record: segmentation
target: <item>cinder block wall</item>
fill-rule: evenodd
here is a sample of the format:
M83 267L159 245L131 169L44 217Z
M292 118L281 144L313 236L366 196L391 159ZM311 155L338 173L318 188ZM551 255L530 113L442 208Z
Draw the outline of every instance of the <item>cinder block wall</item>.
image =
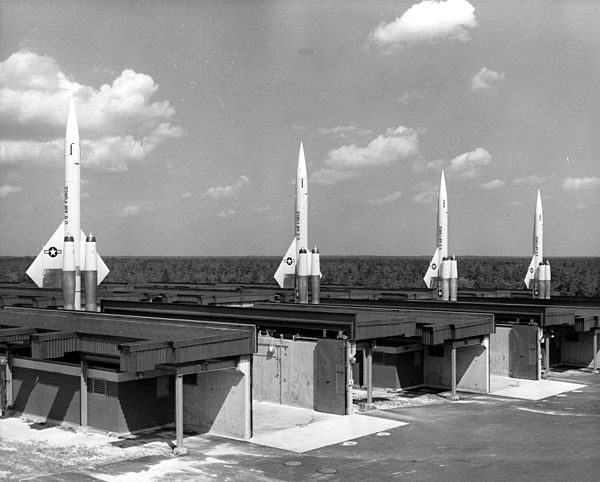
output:
M253 399L261 401L268 401L281 404L313 409L314 405L315 361L314 362L316 342L303 340L296 341L265 336L258 336L258 352L253 355ZM268 350L270 346L275 350L269 355Z

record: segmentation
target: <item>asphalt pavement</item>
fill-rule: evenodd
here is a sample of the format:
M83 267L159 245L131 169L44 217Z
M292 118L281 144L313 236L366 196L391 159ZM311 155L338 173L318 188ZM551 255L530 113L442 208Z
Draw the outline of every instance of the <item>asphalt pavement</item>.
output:
M596 481L600 479L600 375L574 369L552 372L551 380L581 384L586 386L541 400L524 400L487 395L462 394L457 402L375 410L364 413L375 417L408 423L399 427L302 453L298 453L205 435L186 437L184 442L189 451L188 455L177 457L154 457L100 466L80 472L72 472L37 478L44 481L101 480L164 480L277 481L325 480L331 481L400 480L414 481L529 480L557 480Z

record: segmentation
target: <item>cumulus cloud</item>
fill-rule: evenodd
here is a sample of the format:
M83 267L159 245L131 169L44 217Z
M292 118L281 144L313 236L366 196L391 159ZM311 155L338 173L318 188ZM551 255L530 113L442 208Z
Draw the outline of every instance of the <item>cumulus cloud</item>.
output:
M181 194L181 197L184 198L188 198L192 196L192 193L188 191L189 192L185 192Z
M480 71L473 77L471 87L472 90L486 90L491 88L493 83L504 80L505 74L496 72L485 67L482 67Z
M543 183L546 179L545 177L540 176L536 174L533 174L528 176L516 179L512 182L516 185L525 184L539 184Z
M371 41L378 45L391 47L411 43L426 41L431 41L442 38L456 39L464 43L471 39L470 29L477 27L473 6L467 0L451 0L441 1L426 0L414 5L391 23L380 23L370 36Z
M594 189L600 187L600 178L596 177L592 177L574 178L569 177L564 180L562 184L562 189L566 191L574 191L590 189Z
M346 126L338 126L330 128L319 128L318 130L319 134L329 136L335 136L343 138L347 138L351 135L356 135L363 136L370 135L373 131L366 129L361 129L354 125L350 125Z
M234 196L240 192L243 187L249 185L250 182L248 177L242 174L239 179L235 183L231 185L212 187L207 190L204 195L211 197L215 199L220 199L229 198Z
M235 214L235 210L230 208L226 210L218 212L216 215L218 218L222 218L224 219L232 216Z
M324 162L325 167L317 171L312 177L315 182L323 184L332 184L342 180L360 177L361 173L368 169L393 163L417 153L419 146L417 131L402 126L393 129L389 129L383 134L372 140L365 146L358 146L354 144L345 145L328 152Z
M460 155L451 160L448 169L450 171L455 172L464 177L471 178L478 176L483 166L488 165L491 161L491 155L484 149L479 147L474 150Z
M372 205L379 205L392 203L397 200L401 198L402 195L400 191L396 191L393 193L388 195L381 198L377 198L368 200L368 203Z
M118 216L123 217L129 217L134 216L140 213L142 208L138 205L126 205L118 214Z
M125 69L109 84L102 85L98 89L71 81L54 58L27 51L18 51L0 63L0 127L2 134L0 141L0 163L16 162L13 156L17 156L20 161L35 162L44 162L55 159L47 156L48 148L62 147L70 94L75 97L78 122L82 136L82 162L103 170L125 171L131 163L142 161L163 141L185 135L183 128L170 124L176 110L166 101L151 101L159 87L150 76L130 69ZM22 133L25 129L30 135L28 139L18 138L10 133Z
M17 186L4 185L0 186L0 197L4 198L11 194L22 191L22 189Z
M488 182L482 183L481 186L484 189L497 189L502 188L506 186L506 184L504 181L497 179Z
M411 198L411 203L420 204L427 204L432 202L437 199L438 192L438 188L430 181L419 182L413 189L418 192Z
M371 141L366 146L360 147L353 144L344 146L330 151L327 155L325 163L328 167L336 169L342 169L347 168L354 169L358 169L388 164L414 154L418 152L418 136L417 131L401 126L395 129L388 129L386 133L379 136Z

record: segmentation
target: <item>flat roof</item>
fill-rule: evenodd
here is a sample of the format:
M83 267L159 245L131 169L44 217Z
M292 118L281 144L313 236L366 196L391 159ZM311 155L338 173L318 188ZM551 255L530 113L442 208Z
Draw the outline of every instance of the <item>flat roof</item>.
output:
M392 308L351 304L342 307L324 304L315 305L306 304L260 303L252 307L242 307L204 306L180 304L150 303L140 303L115 300L102 300L102 310L108 313L137 313L156 316L170 316L202 317L255 324L261 329L270 329L275 328L292 332L301 328L318 332L325 330L334 334L342 332L351 339L357 341L399 336L413 337L420 336L424 344L438 344L448 340L484 336L494 331L494 315L487 313L460 313L435 309L426 311L392 307Z
M68 352L115 357L119 358L121 371L133 373L156 369L157 365L166 364L181 365L213 359L248 355L256 352L256 331L253 326L218 323L207 321L141 317L129 315L111 315L93 312L52 310L14 307L5 307L0 310L0 343L5 345L30 346L32 358L37 359L61 358Z
M335 307L323 308L316 311L306 309L307 305L261 304L253 307L209 306L186 304L132 302L117 300L101 300L101 310L106 313L136 313L150 316L195 317L257 325L260 329L305 329L319 332L325 330L334 334L342 332L352 340L357 340L396 336L415 336L414 315L380 311L370 311Z
M376 301L356 300L344 300L343 307L362 311L367 310L371 311L395 313L399 316L407 317L414 320L415 326L415 335L420 336L423 344L432 345L440 344L447 340L452 340L484 336L494 332L494 315L489 313L467 312L456 312L448 310L432 309L424 310L412 310L409 305L400 307L390 306L378 306ZM306 310L319 311L336 307L335 304L326 303L316 305L300 305ZM271 308L280 306L292 308L299 305L287 304L278 304L260 303L259 307Z

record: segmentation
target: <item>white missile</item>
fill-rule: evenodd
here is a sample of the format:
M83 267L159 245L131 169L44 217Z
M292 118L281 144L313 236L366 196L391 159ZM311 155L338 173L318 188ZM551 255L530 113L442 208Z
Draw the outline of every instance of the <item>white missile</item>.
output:
M80 213L80 140L74 100L71 96L65 136L65 158L64 211L64 219L42 249L26 272L39 288L57 288L62 286L64 257L63 250L63 244L66 234L72 235L73 240L75 278L74 309L81 309L81 263L85 256L85 243L81 243L81 238L85 239L85 234L81 231ZM97 254L97 281L98 285L105 277L109 271L102 259Z
M537 285L536 287L539 271L539 267L543 262L543 212L540 192L538 189L536 205L534 216L533 237L533 255L526 275L524 279L524 283L528 289L538 290Z
M444 173L442 170L438 199L438 206L436 236L437 245L425 276L424 280L428 288L432 288L434 284L434 280L440 277L441 273L441 266L444 259L448 257L448 203L446 185Z
M303 248L307 251L307 256L311 256L308 252L308 225L307 221L308 203L308 196L307 173L305 157L302 143L301 142L299 152L296 181L295 212L295 235L274 276L274 277L281 288L293 288L295 285L295 280L300 249ZM310 258L307 265L310 267Z

